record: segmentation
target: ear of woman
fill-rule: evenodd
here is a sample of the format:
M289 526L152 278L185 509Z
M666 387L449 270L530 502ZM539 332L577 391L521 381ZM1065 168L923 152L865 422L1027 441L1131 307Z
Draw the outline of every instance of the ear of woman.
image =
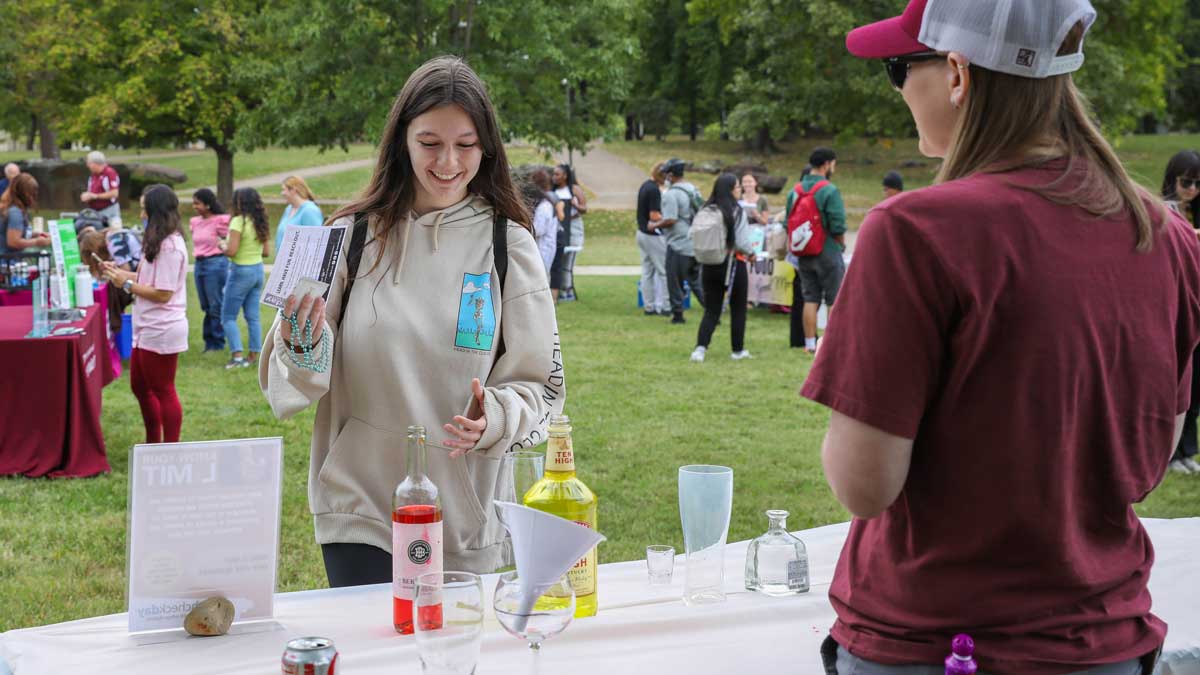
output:
M951 67L949 73L950 97L951 104L956 110L962 108L966 103L970 87L971 79L969 63L963 55L957 52L950 52L947 56L947 61Z

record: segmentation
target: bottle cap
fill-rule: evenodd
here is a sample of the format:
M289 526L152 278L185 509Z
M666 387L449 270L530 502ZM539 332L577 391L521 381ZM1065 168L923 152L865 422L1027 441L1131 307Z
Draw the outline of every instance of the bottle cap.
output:
M972 638L966 634L957 634L952 641L952 653L957 656L962 657L972 657L975 646Z

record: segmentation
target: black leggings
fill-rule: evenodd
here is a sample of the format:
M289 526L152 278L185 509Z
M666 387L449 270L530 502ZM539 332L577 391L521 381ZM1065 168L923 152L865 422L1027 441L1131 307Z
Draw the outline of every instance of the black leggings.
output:
M383 583L393 582L392 555L386 551L370 545L350 543L321 544L321 547L329 586L333 588Z
M722 313L724 296L726 289L728 265L701 265L701 279L705 301L704 308L704 315L700 325L696 345L707 348ZM732 351L736 353L744 350L744 341L747 312L748 286L748 274L746 263L734 258L729 300L731 315L731 335Z

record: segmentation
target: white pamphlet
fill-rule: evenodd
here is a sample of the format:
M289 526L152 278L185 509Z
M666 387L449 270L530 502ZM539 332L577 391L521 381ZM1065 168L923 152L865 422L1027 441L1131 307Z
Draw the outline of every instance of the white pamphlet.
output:
M282 438L275 438L184 443L136 445L131 453L128 543L128 628L131 633L182 628L184 617L194 605L211 596L226 596L235 606L235 623L272 619L280 529Z
M270 276L264 287L261 303L282 309L300 280L307 278L331 284L342 254L343 243L348 228L344 226L305 227L293 226L285 230L280 248L273 263Z

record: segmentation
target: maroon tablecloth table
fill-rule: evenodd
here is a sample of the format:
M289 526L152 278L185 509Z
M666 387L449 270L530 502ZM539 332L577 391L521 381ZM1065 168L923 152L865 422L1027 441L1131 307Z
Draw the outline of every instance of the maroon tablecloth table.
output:
M5 386L0 387L0 476L17 474L33 477L86 477L109 471L100 419L103 387L113 380L106 329L106 310L102 304L87 308L85 319L72 325L86 329L81 335L34 339L25 337L32 328L32 307L0 307L0 368Z

